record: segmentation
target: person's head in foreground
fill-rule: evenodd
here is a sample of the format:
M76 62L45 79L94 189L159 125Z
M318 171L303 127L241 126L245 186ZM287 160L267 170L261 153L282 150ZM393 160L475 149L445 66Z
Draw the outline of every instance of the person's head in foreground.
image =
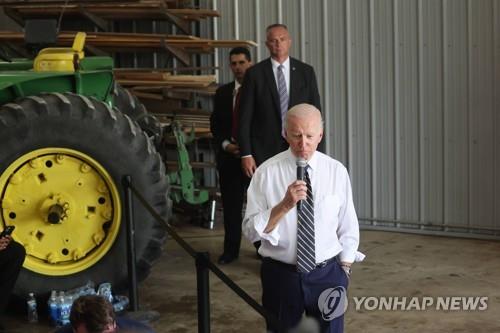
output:
M114 311L112 305L102 297L97 295L88 295L86 296L82 296L75 300L72 306L70 317L70 322L74 332L77 333L112 333L116 332L116 320Z

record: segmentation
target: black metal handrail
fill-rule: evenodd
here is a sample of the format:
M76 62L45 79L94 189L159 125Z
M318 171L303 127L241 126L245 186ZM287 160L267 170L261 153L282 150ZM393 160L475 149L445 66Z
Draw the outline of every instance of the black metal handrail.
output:
M210 313L209 290L209 269L213 273L224 283L266 320L273 330L277 332L285 332L281 323L275 315L269 312L231 279L210 260L208 252L198 252L189 245L169 224L146 200L142 194L134 187L130 176L124 176L122 182L125 191L126 219L130 242L129 247L129 266L134 266L135 258L135 249L133 239L134 233L133 210L132 211L133 203L132 193L157 221L163 224L168 234L195 260L197 275L198 317L198 333L210 333ZM134 268L129 267L129 287L131 306L133 311L137 311L138 307L137 294L137 284Z

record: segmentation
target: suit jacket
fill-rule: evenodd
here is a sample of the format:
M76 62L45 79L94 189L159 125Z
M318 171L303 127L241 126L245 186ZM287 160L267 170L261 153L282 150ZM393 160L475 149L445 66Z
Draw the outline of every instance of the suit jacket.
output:
M226 158L234 158L222 149L222 143L225 139L231 141L232 132L233 94L235 83L234 81L217 88L214 100L214 109L211 115L210 120L211 131L213 135L217 153L217 163L219 168Z
M287 149L289 145L281 135L282 123L279 96L270 58L268 58L251 67L246 71L240 99L239 122L239 134L238 141L240 145L241 156L252 155L258 165L278 153ZM290 79L289 108L302 103L312 104L321 110L320 100L315 73L313 67L298 60L290 57Z

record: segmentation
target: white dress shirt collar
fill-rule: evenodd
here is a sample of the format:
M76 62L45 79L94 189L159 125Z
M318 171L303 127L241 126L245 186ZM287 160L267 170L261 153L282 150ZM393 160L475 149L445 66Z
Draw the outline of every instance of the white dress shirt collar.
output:
M275 80L277 88L279 91L278 82L278 76L277 78L278 67L281 65L284 67L283 72L285 79L287 89L287 93L290 94L290 57L288 57L284 62L280 64L279 62L272 58L270 58L272 66L273 73Z
M241 86L241 85L237 80L233 81L235 82L234 90L233 91L233 95L236 95L236 93Z
M307 165L310 167L308 171L310 178L314 172L315 168L316 169L318 161L318 156L317 152L314 152L310 159L307 161ZM288 148L287 153L288 157L293 165L296 165L296 162L298 158L292 153L291 148Z
M273 71L278 69L277 68L281 65L283 65L285 71L289 71L290 67L290 57L287 57L287 58L283 63L279 63L279 62L272 58L271 59L270 57L273 68Z

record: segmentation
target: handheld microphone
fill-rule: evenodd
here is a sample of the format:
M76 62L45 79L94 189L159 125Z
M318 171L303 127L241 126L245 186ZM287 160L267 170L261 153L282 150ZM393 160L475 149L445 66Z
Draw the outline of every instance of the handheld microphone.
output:
M305 177L304 178L305 173L305 169L307 165L307 161L301 158L300 158L296 160L297 172L297 180L301 180L303 181ZM301 200L297 202L297 210L300 211L302 207L302 200Z

